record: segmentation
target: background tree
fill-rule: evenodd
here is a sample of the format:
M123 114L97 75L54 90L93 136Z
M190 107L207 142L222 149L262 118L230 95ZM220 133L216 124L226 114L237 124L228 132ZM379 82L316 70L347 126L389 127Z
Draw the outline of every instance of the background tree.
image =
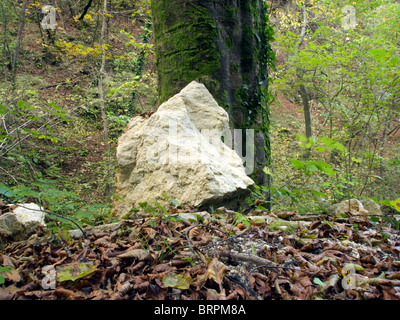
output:
M304 198L304 204L310 208L313 200L324 198L335 202L350 197L374 197L379 199L396 198L398 194L397 178L399 170L399 156L392 151L397 142L395 135L399 128L399 58L399 28L396 22L400 12L400 4L389 1L356 1L349 3L340 1L298 0L283 9L278 6L271 15L276 33L275 47L279 57L277 72L272 74L274 81L271 91L276 98L272 107L278 109L289 105L281 96L288 98L292 106L301 106L306 120L302 124L300 132L306 131L306 137L301 138L302 148L297 149L299 140L286 139L285 144L278 142L275 159L279 159L273 171L278 190L283 184L299 201L301 195L310 194ZM294 172L285 165L285 160L294 165ZM288 129L285 124L286 132L298 132L293 126ZM308 111L313 117L313 122L307 121ZM354 12L355 21L350 21L350 12ZM273 124L283 123L283 116ZM302 162L295 158L307 159Z
M6 193L17 202L27 198L60 213L76 215L78 220L92 222L103 215L107 215L107 210L111 205L110 193L113 187L112 173L115 167L114 157L116 142L131 117L137 113L152 109L157 99L151 38L152 27L149 0L129 1L94 1L81 21L79 17L88 1L50 1L55 8L57 26L49 39L40 24L44 17L43 7L49 4L46 0L30 1L17 1L5 0L0 3L0 74L5 81L0 81L0 198ZM14 83L12 80L14 60L17 64ZM16 50L19 56L15 59Z
M17 66L19 58L20 50L20 45L25 22L25 16L27 4L27 0L24 0L20 14L20 20L18 29L18 33L16 41L15 52L13 57L12 66L12 75L13 91L15 88L16 74L17 70Z
M182 1L153 0L152 5L154 24L155 48L160 100L162 102L179 92L184 86L193 80L197 80L205 85L219 103L230 115L231 127L236 129L255 129L255 170L253 177L259 185L268 185L268 177L263 170L270 160L269 125L269 112L267 104L268 95L267 90L268 81L267 66L271 58L268 39L271 34L266 22L266 8L263 0L222 1L198 0ZM242 130L242 142L246 141Z

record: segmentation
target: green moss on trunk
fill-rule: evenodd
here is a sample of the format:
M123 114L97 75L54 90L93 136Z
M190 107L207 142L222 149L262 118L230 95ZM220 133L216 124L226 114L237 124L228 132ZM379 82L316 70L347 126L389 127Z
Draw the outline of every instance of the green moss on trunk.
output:
M266 8L263 0L227 0L223 1L203 0L152 0L158 78L159 82L160 102L163 102L182 89L185 85L194 80L204 83L219 104L227 110L230 116L232 128L255 129L255 160L256 166L252 178L260 185L268 185L267 177L262 169L269 164L270 155L269 138L269 113L267 104L268 94L267 87L268 83L267 68L269 50L266 20Z
M186 1L178 0L165 0L163 1L152 1L152 7L154 20L154 30L156 47L155 51L159 83L160 102L163 102L178 92L188 83L195 79L204 83L209 86L215 85L215 76L220 64L220 54L215 46L215 41L217 37L217 31L215 27L215 22L210 15L207 9L201 6L197 0Z

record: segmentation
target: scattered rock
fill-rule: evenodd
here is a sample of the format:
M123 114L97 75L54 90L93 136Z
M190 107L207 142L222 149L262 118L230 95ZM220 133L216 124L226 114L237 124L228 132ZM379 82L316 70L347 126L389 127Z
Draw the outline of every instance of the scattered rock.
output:
M360 201L365 209L368 211L368 214L373 215L382 215L383 213L381 210L380 205L373 200L371 199L365 199Z
M351 200L346 200L336 204L332 205L327 208L327 212L332 215L336 215L345 214L349 212L352 215L364 215L368 214L373 215L382 215L382 211L380 210L380 206L374 201L371 199L360 200L354 199L349 199Z
M288 234L293 234L295 231L299 229L299 223L295 221L277 220L275 220L268 226L270 231L284 231L290 233Z
M0 216L0 234L6 236L10 236L19 240L24 238L28 236L31 232L35 231L38 227L45 227L44 217L45 219L45 213L41 207L34 203L25 203L19 205L12 211L4 214Z
M132 119L128 125L125 133L120 137L117 149L117 160L119 169L116 175L117 199L114 203L112 212L114 216L122 217L128 213L141 202L151 203L156 201L166 208L170 207L171 203L163 194L174 199L184 206L206 206L210 205L219 206L223 205L230 209L236 209L248 192L248 187L255 183L246 175L242 160L236 152L223 143L221 137L229 130L229 121L227 112L217 104L204 85L192 81L186 88L159 107L158 111L148 118L138 116Z
M211 216L207 211L203 211L201 212L196 212L190 213L192 212L186 213L180 213L177 215L180 219L194 221L200 221L203 219L207 219L211 217Z

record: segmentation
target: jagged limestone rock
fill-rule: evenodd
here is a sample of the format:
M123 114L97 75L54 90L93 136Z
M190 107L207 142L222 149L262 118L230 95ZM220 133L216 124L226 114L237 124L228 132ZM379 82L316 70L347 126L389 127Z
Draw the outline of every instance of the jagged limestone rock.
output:
M172 204L163 194L176 200L182 205L194 206L223 205L227 207L236 208L248 192L248 187L255 183L246 175L242 160L237 153L222 142L221 136L225 136L229 127L229 121L227 112L217 104L204 85L193 81L180 92L161 105L156 113L147 118L140 116L133 118L128 125L126 131L119 139L117 150L118 171L116 176L117 198L113 205L112 215L121 217L130 212L133 207L137 207L139 203L156 201L167 208Z

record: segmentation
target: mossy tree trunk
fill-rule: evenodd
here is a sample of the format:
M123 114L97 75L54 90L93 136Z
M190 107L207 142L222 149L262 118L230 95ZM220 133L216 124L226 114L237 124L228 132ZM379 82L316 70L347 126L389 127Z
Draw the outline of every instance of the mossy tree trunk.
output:
M208 0L152 0L156 57L160 102L164 101L180 91L185 85L194 80L201 82L205 85L222 107L226 109L230 116L232 129L241 129L244 135L246 129L255 129L255 169L252 175L258 185L268 185L268 177L264 172L264 167L269 164L270 148L268 135L269 129L269 114L267 104L267 58L266 9L263 0L228 0L224 1Z

